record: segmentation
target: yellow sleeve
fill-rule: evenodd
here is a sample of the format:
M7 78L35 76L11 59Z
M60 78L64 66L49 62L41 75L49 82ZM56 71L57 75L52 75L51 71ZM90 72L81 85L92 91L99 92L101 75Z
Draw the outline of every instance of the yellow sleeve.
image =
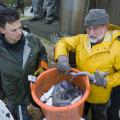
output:
M80 35L76 35L78 36L66 37L64 37L60 39L57 43L55 47L55 60L57 60L59 56L63 55L67 56L69 52L70 51L74 51L75 53L78 43L79 45L80 39Z
M114 47L113 47L111 55L112 53L113 55L113 60L114 58L112 65L113 63L113 73L112 73L106 77L108 82L108 86L113 87L120 85L120 42L118 39L117 42L116 42Z

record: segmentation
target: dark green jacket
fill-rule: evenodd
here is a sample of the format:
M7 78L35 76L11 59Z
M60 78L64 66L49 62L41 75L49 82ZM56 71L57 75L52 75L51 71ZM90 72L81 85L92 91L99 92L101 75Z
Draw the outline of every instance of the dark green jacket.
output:
M2 86L5 93L5 96L16 105L19 104L25 104L29 103L29 99L28 96L30 96L30 91L28 79L28 74L33 74L37 68L38 65L41 60L43 60L47 61L47 56L46 51L44 47L38 39L39 38L35 38L32 34L27 34L25 38L25 43L23 53L23 58L20 59L23 59L23 65L21 68L18 62L15 58L12 57L10 53L6 50L2 43L2 41L0 38L0 78L2 82Z

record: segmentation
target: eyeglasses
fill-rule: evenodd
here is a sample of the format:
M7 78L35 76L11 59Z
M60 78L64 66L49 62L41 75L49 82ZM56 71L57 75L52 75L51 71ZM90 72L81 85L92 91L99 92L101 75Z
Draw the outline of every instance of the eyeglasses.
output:
M101 26L97 26L87 27L84 29L88 32L92 31L90 30L96 31L100 30L103 26L102 24Z

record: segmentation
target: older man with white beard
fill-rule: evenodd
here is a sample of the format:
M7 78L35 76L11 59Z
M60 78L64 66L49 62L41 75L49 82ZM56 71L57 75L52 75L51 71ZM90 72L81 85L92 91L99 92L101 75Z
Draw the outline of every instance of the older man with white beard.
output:
M55 58L58 62L57 67L59 71L65 73L65 74L69 74L70 70L69 59L69 51L75 52L76 54L76 60L77 68L81 71L75 75L88 75L91 85L91 89L90 94L85 104L83 117L87 117L89 109L91 109L91 114L92 120L107 120L107 108L109 107L111 91L113 87L118 86L120 85L120 39L119 41L120 34L120 30L110 30L108 29L109 25L109 16L105 10L103 9L91 9L86 16L84 24L87 34L80 34L75 36L69 37L65 37L58 41L55 48Z

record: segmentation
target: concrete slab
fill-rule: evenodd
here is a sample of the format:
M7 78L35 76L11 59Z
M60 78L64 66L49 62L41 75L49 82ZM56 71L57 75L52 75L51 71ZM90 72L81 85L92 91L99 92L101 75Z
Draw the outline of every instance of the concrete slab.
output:
M28 20L24 20L22 21L23 25L26 25L30 28L31 32L32 32L37 35L47 39L50 39L51 34L53 34L59 30L59 21L57 20L56 19L53 23L49 24L45 24L45 18L41 19L43 20L39 20L32 22Z

